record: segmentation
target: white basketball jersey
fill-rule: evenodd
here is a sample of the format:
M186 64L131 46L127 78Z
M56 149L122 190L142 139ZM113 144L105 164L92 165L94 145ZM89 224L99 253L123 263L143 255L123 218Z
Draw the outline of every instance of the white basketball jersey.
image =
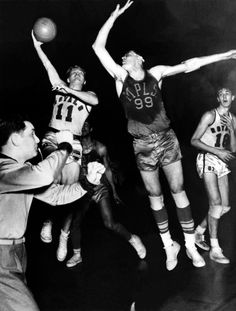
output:
M220 116L216 108L215 110L215 119L213 123L207 129L203 135L200 140L204 143L212 147L215 147L221 149L226 149L229 144L230 138L230 132L227 126L223 125L222 125ZM232 118L232 114L229 114L231 118Z
M89 114L92 108L92 106L86 105L82 102L74 97L66 95L60 95L55 95L55 102L53 106L52 118L49 123L49 126L54 128L58 130L70 130L74 134L80 136L83 125Z

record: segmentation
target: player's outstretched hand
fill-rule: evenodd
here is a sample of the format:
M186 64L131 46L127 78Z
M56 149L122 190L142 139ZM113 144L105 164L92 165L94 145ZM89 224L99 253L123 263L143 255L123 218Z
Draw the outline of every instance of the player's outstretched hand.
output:
M87 176L86 176L89 182L96 185L100 184L100 180L102 176L105 171L105 166L98 162L89 162L87 166Z
M128 0L124 6L120 8L120 4L117 4L116 9L111 13L111 17L112 15L115 19L117 18L122 14L132 5L133 1Z
M234 59L236 59L236 50L231 50L227 53L229 53L229 58Z
M32 29L31 34L33 42L33 43L35 47L40 46L44 43L39 41L35 38L34 33Z

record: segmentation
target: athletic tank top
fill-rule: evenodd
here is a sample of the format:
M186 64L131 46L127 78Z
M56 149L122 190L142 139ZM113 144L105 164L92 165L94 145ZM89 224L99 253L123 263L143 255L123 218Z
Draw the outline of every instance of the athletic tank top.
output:
M81 136L82 127L90 112L92 108L91 106L85 104L73 96L59 94L55 96L55 101L53 107L52 117L49 123L49 126L54 128L58 130L70 130L73 134Z
M219 112L215 108L214 113L215 111L215 117L214 121L207 129L203 135L200 140L204 143L212 147L215 147L221 149L227 149L229 148L230 136L230 132L227 126L221 124L221 120ZM229 112L229 114L232 119L232 116Z
M168 129L170 122L166 115L166 112L163 103L160 90L156 78L147 71L145 71L144 79L140 80L134 80L129 74L125 79L120 97L120 100L124 108L126 116L128 120L128 130L130 134L137 137L141 136L145 136L155 132L162 131Z

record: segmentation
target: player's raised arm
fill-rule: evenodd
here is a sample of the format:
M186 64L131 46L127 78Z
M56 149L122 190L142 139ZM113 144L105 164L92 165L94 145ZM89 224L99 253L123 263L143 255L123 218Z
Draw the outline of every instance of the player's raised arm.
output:
M123 80L127 73L126 72L121 66L116 63L115 62L108 52L106 48L106 44L109 33L114 23L118 17L122 14L132 5L133 1L128 0L124 6L120 8L119 4L117 5L115 10L112 12L110 16L100 30L95 41L92 46L95 52L102 64L105 68L111 75L114 78L121 80Z
M33 41L34 46L39 57L42 63L47 71L49 79L52 85L53 86L57 84L64 84L64 83L60 78L56 70L50 61L47 56L42 49L41 46L43 43L37 40L34 35L33 30L32 30L31 34Z

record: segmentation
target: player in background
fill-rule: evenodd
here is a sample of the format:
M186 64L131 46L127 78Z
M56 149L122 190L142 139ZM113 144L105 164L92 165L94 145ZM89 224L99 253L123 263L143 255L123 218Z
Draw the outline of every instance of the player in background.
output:
M101 181L101 185L97 186L93 195L92 198L86 196L78 202L80 207L74 209L74 213L69 214L65 221L62 229L57 252L57 260L62 261L66 258L67 252L67 245L68 237L71 228L71 235L73 251L73 255L66 263L67 267L73 267L82 261L81 250L81 223L83 220L85 214L94 201L101 214L104 226L128 241L134 248L141 259L143 259L146 255L146 249L138 236L130 233L123 225L115 221L112 210L115 203L122 203L117 192L113 173L111 167L111 162L106 145L92 138L92 128L87 121L84 124L82 131L81 142L83 150L81 169L81 175L87 175L87 166L89 162L96 161L103 164L106 168L104 176Z
M229 111L231 107L232 103L235 98L230 89L226 88L219 88L217 95L217 100L219 104L217 108L204 113L191 140L191 144L199 150L196 162L197 169L199 176L203 179L209 202L209 209L208 214L196 229L196 244L201 248L205 250L210 250L210 258L218 263L227 264L231 261L224 256L218 240L218 227L220 218L230 210L229 195L229 186L228 175L230 172L227 163L236 157L232 154L236 152L236 117ZM210 240L210 248L206 243L204 239L204 233L208 225Z

